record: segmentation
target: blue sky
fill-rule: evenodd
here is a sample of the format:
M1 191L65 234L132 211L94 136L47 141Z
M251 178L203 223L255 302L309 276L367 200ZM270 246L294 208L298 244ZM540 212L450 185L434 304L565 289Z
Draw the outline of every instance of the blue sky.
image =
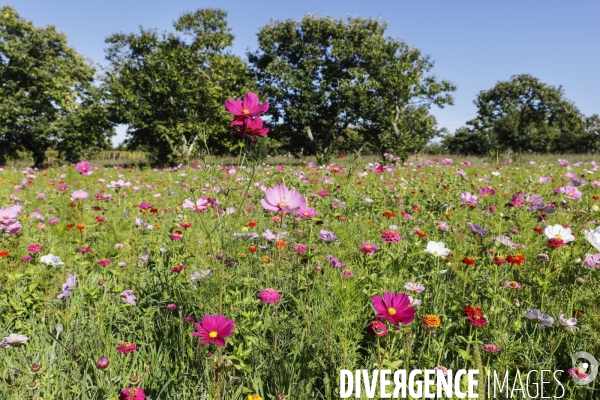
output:
M410 1L395 0L347 1L311 0L296 1L280 0L249 1L129 0L20 0L7 3L38 27L52 24L68 35L70 45L85 56L102 65L107 65L104 58L105 38L116 32L138 32L140 26L169 31L181 12L216 6L229 12L228 21L236 38L232 51L244 58L248 49L256 50L256 32L272 19L299 19L308 12L340 18L348 15L378 18L388 22L388 35L419 48L435 60L434 75L456 83L455 105L431 111L437 118L439 126L448 128L452 132L477 114L473 101L479 92L491 88L498 80L508 80L512 75L527 73L555 86L562 85L568 98L586 115L600 113L600 1L571 2L551 0L508 1ZM125 136L122 128L114 142L121 142Z

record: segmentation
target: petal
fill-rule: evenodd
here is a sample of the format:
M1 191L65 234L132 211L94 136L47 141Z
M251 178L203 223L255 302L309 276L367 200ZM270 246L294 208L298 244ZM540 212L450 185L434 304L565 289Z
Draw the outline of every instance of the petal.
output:
M398 322L403 324L406 325L414 321L415 317L416 309L412 307L408 307L394 315L395 322L398 323Z
M410 303L410 299L409 298L406 294L402 293L397 295L393 298L393 299L392 303L394 308L398 311L402 310L408 307Z
M225 101L225 107L226 111L234 115L243 115L243 109L242 102L238 99L233 100L229 99Z
M259 100L257 95L253 92L249 92L244 98L244 99L242 104L244 109L251 111L250 115L255 115L252 111L256 108L257 108L259 104Z
M386 310L391 306L392 306L394 298L395 295L393 293L389 292L385 292L383 293L384 297L383 297Z
M373 306L375 310L378 314L386 313L387 312L387 308L384 303L383 299L379 296L372 296L372 298L371 298Z

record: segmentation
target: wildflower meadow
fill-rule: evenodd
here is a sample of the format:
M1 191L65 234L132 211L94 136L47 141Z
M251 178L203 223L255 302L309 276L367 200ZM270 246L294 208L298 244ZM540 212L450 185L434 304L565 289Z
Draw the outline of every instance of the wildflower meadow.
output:
M406 162L386 153L384 161L371 163L347 156L325 166L301 160L296 164L269 164L256 145L268 132L260 117L270 106L251 92L244 99L228 100L224 107L232 115L231 130L245 144L235 164L226 165L213 158L165 169L95 165L85 162L40 170L5 166L0 170L0 347L0 399L340 399L340 370L407 369L504 371L556 370L566 399L594 399L600 396L597 380L578 386L577 381L592 374L589 366L574 362L573 354L581 350L600 358L600 226L600 171L597 162L546 158L495 161L437 158ZM556 393L557 382L546 383L546 393ZM512 398L540 398L518 392ZM481 399L487 396L483 384L477 389Z

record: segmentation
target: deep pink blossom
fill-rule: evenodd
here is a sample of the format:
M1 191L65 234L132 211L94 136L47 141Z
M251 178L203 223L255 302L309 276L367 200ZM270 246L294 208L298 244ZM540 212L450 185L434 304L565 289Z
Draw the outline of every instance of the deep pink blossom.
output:
M230 99L226 100L225 104L225 108L228 113L232 114L237 117L244 117L251 118L258 115L263 114L268 110L269 103L265 101L261 105L257 95L253 92L249 92L244 98L243 100L237 99Z
M301 209L301 208L306 206L306 200L301 194L294 190L288 189L285 185L279 184L271 188L270 188L265 191L266 199L261 199L261 204L265 210L273 212L290 212Z
M221 313L215 316L209 315L204 316L201 323L195 323L194 325L198 332L192 332L192 335L201 338L200 343L205 344L211 343L221 347L225 346L225 339L231 335L235 327L233 320L226 319Z
M384 292L383 297L377 296L372 296L372 303L376 312L376 318L387 319L390 323L395 324L401 323L405 325L410 323L414 320L416 309L410 306L410 297L403 293L398 294L394 294L390 292Z

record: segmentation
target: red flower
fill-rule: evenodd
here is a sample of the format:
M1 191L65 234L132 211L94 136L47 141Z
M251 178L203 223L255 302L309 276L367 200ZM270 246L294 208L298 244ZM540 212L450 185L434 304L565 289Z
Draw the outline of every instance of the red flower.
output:
M249 246L247 250L251 253L255 253L259 250L258 249L256 246L252 245L250 246Z
M544 230L542 227L537 227L533 228L534 231L541 234L542 232L543 234Z
M563 246L564 246L565 243L564 240L557 238L550 238L547 244L548 247L555 248L559 248Z
M471 257L465 257L462 259L463 263L464 263L468 265L473 265L475 264L475 260Z
M248 224L249 227L254 227L258 224L256 222L252 221L251 220Z
M525 258L523 255L519 254L517 255L509 255L506 257L506 261L507 261L511 264L515 265L515 264L520 266L525 260Z
M395 217L395 213L393 211L389 210L388 210L383 213L383 216L388 217L388 218Z
M180 264L176 266L171 268L172 273L180 273L184 268L184 266Z
M3 250L1 251L0 252L0 257L5 257L9 255L9 252L7 250Z

